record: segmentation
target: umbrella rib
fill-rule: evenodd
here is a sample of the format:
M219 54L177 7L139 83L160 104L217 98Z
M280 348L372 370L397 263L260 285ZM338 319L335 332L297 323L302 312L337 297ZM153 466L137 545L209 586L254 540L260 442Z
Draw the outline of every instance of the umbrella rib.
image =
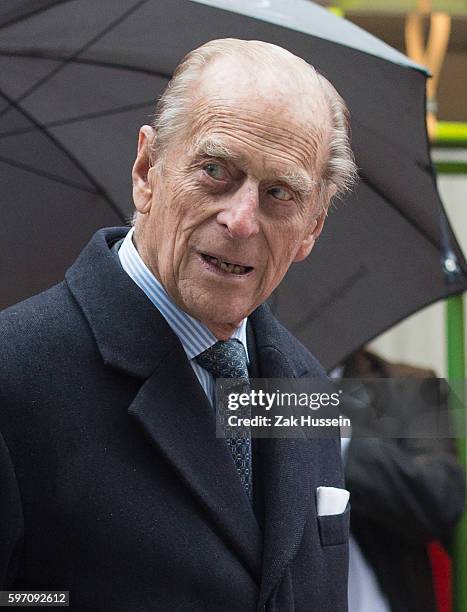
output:
M62 126L87 120L98 118L102 116L107 116L145 107L153 104L153 100L133 104L97 112L80 115L61 120L54 121L47 123L42 123L40 128L49 128ZM37 127L26 127L19 129L13 130L6 132L0 132L0 139L3 138L20 135L35 131Z
M41 129L46 137L75 164L78 168L95 187L98 194L102 196L109 206L115 213L122 222L126 223L126 219L117 206L110 197L105 190L79 161L75 156L70 153L59 140L52 135L49 131L41 126L37 120L15 101L12 99L0 88L0 93L7 101L11 105L22 114L39 129Z
M457 285L445 285L445 291L433 298L429 298L424 301L413 309L412 307L402 314L393 319L376 332L373 332L364 338L367 338L357 347L346 353L339 361L339 363L334 364L327 370L328 372L341 363L342 363L353 353L359 348L360 348L377 338L409 317L434 304L449 297L461 294L466 290L467 286L464 281L463 286Z
M139 0L136 4L126 11L83 45L69 57L63 60L61 64L57 66L49 73L40 79L22 94L16 101L17 103L21 102L33 92L35 91L59 72L72 60L108 33L149 0ZM0 113L0 118L4 115L5 110Z
M170 80L171 76L164 72L148 68L144 68L128 64L85 58L79 58L77 57L67 60L66 59L50 53L40 52L24 52L20 51L16 52L12 52L0 50L0 56L9 57L22 57L36 59L42 59L54 61L81 64L87 64L95 66L112 68L145 74L162 78L166 80Z
M39 169L33 167L27 164L6 158L0 155L0 162L13 166L39 176L41 176L68 186L73 187L79 190L98 195L102 195L96 191L79 183Z
M47 10L58 4L62 4L71 0L52 0L47 4L38 8L30 10L30 11L17 17L14 17L4 23L0 24L0 30L6 27L13 25L18 22L27 20L31 17L46 11Z
M427 242L433 246L436 251L441 255L442 243L438 243L426 232L421 228L411 219L404 215L398 206L390 199L366 176L362 173L360 173L361 179L390 206L400 215L403 216L404 220L412 226ZM310 315L308 315L294 325L292 330L294 333L298 333L308 325L310 321ZM272 299L277 300L277 295Z
M418 225L409 217L407 217L395 203L382 191L366 176L362 173L360 173L362 180L370 186L374 192L375 192L397 212L401 216L421 235L438 251L440 250L441 244L439 243L430 235Z

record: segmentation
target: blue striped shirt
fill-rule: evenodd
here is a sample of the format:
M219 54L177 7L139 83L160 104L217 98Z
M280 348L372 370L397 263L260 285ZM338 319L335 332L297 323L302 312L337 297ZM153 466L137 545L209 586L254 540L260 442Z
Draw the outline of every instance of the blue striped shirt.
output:
M195 357L206 350L218 341L214 334L201 322L184 312L179 306L174 303L161 284L144 263L139 254L132 239L135 228L131 228L120 247L118 254L123 268L132 279L158 309L171 328L178 337L197 376L209 400L214 404L215 392L215 385L213 377L195 361ZM244 346L248 360L248 354L246 338L246 328L247 318L244 318L231 337L239 340Z

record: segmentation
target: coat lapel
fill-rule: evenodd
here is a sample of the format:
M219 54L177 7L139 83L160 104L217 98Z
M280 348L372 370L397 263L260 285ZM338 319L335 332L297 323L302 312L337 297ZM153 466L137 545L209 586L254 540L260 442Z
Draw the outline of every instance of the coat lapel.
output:
M261 553L261 533L250 503L242 486L225 439L216 438L216 427L214 411L207 399L182 348L178 348L165 355L156 370L143 386L128 411L141 425L151 441L173 467L215 524L218 529L247 564L255 580L259 582Z
M142 381L142 386L129 408L129 415L139 423L150 441L173 467L215 525L216 529L246 564L254 579L259 583L261 568L261 533L250 503L242 487L225 440L215 436L215 415L177 337L154 306L123 270L108 246L126 234L123 227L98 232L66 275L67 284L88 321L103 359L106 364Z
M314 503L312 496L312 476L314 445L304 438L298 439L259 439L259 451L264 510L264 530L262 575L259 606L264 605L284 576L300 545L306 520L310 510L310 504ZM307 373L304 369L304 360L296 363L297 352L296 341L278 323L270 313L267 306L263 306L250 316L255 332L261 378L295 378ZM322 371L308 372L309 376L323 376Z

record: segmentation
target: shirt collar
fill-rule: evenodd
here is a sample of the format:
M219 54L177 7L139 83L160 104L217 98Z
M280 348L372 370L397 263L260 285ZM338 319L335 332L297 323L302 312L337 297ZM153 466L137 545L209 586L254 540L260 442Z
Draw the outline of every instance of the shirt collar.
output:
M134 244L132 237L135 229L131 228L120 247L118 254L122 267L158 309L181 342L188 358L192 359L209 348L218 341L214 334L201 322L183 311L169 296L162 285L142 260ZM247 363L249 363L246 335L246 328L247 318L244 318L231 337L237 339L243 344L247 358Z

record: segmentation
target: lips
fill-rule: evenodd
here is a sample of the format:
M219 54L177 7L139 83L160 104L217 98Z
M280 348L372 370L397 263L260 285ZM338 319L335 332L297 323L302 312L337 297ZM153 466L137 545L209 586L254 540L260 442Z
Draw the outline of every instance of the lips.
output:
M222 270L225 272L238 275L244 275L249 273L254 268L250 266L246 266L224 260L218 257L210 255L206 253L200 253L200 254L204 261L220 270Z

